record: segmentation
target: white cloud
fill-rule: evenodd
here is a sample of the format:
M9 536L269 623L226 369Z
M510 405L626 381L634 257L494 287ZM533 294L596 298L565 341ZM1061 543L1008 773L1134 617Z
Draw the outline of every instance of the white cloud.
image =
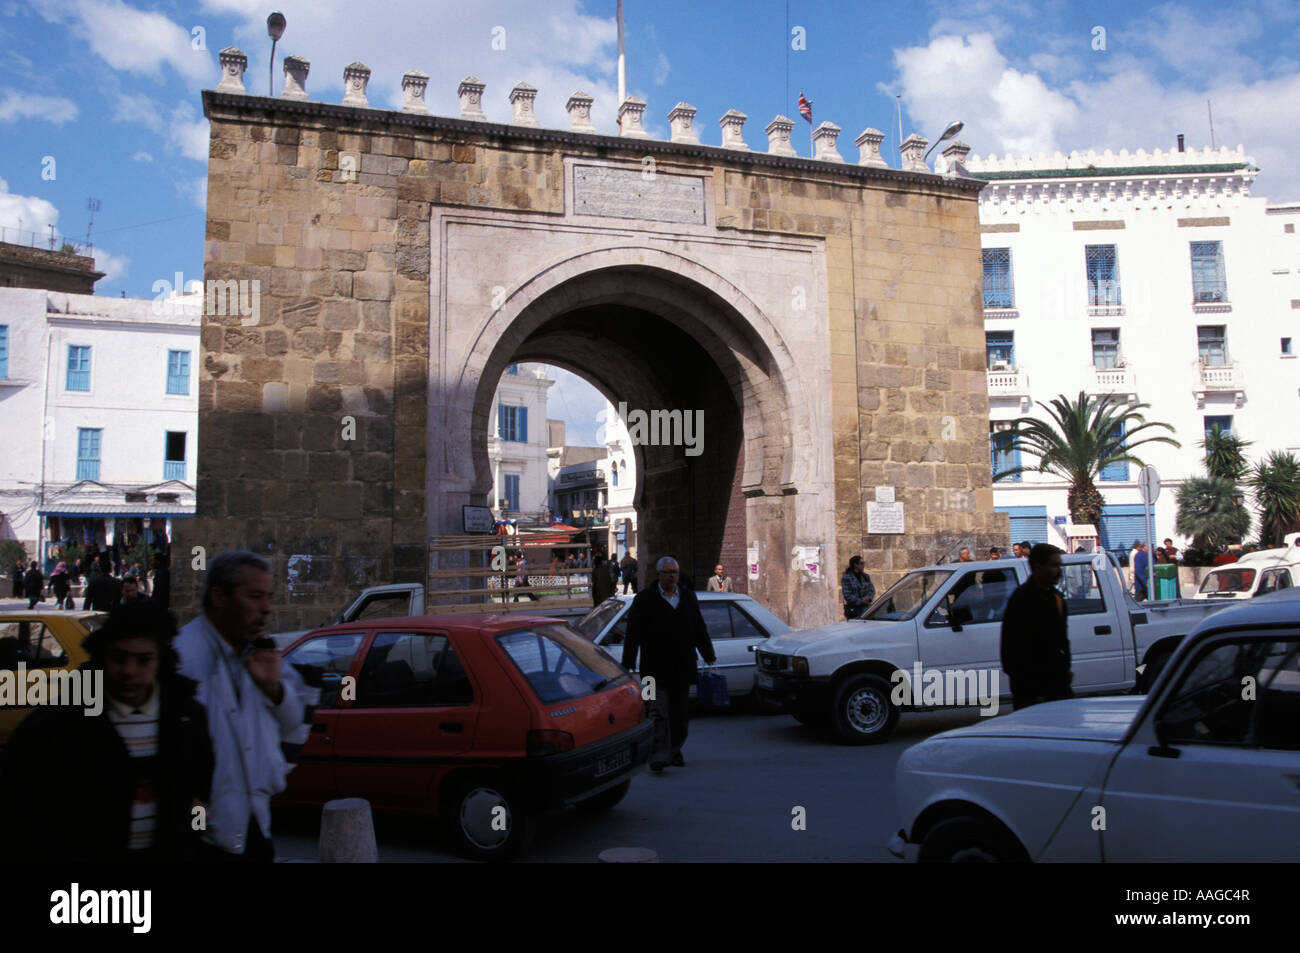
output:
M170 142L187 158L206 161L209 155L210 130L208 120L204 117L198 117L194 106L189 103L182 102L172 111L169 138Z
M1043 49L1027 54L1032 68L1024 71L1013 66L990 34L934 37L927 45L894 51L894 62L911 126L907 130L934 137L951 119L960 118L967 124L961 136L981 156L1095 149L1172 148L1178 133L1186 133L1189 148L1209 145L1206 99L1212 99L1217 146L1243 144L1262 170L1252 191L1276 201L1300 198L1300 169L1291 159L1300 148L1300 76L1289 74L1270 79L1204 74L1171 81L1157 77L1155 62L1134 52L1095 53L1093 74L1070 69L1050 57L1060 55L1059 37L1043 39ZM1184 55L1201 59L1208 53L1196 45Z
M95 247L94 252L95 269L105 272L105 277L99 280L109 283L115 282L127 274L131 262L130 258L113 254L101 248Z
M600 416L606 407L606 400L591 384L581 377L563 369L547 365L548 374L557 382L547 391L547 416L551 419L565 420L565 444L572 446L597 446L598 431L602 426L603 420Z
M654 85L661 86L665 84L669 75L671 67L669 61L663 52L659 51L652 69L652 77Z
M146 94L128 94L119 92L115 98L113 118L119 121L140 123L157 132L161 132L164 127L162 107Z
M169 66L187 80L197 83L210 79L214 73L214 58L210 52L192 49L190 26L181 26L160 13L135 9L120 0L37 0L35 7L47 21L69 23L72 29L105 62L115 70L140 73L153 77L161 76L162 66Z
M63 97L51 97L24 93L14 90L6 89L0 92L0 121L10 121L18 119L42 119L58 124L77 118L78 112L76 104L70 100Z
M208 184L207 176L203 175L186 182L177 183L178 191L193 201L200 210L206 213L207 188Z
M50 202L42 198L11 193L5 180L0 178L0 224L7 229L18 229L22 232L47 233L49 224L57 226L59 214L58 209ZM25 239L19 241L26 243Z
M154 157L148 151L138 151L131 156L132 160L137 162L150 163L154 162Z

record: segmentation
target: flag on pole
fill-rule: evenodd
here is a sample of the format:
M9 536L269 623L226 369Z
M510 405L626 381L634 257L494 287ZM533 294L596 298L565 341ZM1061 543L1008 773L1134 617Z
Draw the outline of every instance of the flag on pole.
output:
M798 111L803 118L811 124L812 120L812 102L806 98L801 90L799 95L798 106Z

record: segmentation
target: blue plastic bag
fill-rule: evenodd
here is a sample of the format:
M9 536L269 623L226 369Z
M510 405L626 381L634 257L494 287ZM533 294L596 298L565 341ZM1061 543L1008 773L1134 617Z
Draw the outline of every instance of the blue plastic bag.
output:
M705 668L700 671L697 689L697 700L703 705L719 709L727 709L731 706L727 679L712 668Z

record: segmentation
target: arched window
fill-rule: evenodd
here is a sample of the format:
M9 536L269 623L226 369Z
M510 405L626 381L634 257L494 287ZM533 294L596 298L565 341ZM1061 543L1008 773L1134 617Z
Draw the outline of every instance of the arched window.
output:
M613 486L618 486L618 463L614 462L611 466L611 478Z

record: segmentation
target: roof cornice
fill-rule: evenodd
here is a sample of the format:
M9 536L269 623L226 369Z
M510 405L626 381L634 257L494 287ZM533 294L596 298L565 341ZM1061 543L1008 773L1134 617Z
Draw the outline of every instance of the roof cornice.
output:
M357 126L377 124L407 133L434 132L549 146L571 146L623 153L638 158L648 154L698 159L742 167L768 168L785 172L810 172L822 176L876 184L901 185L910 189L925 188L952 193L977 195L986 182L976 177L954 177L776 155L699 144L604 135L359 107L206 90L202 92L205 117L212 121L258 118L264 122L300 123L316 117Z

